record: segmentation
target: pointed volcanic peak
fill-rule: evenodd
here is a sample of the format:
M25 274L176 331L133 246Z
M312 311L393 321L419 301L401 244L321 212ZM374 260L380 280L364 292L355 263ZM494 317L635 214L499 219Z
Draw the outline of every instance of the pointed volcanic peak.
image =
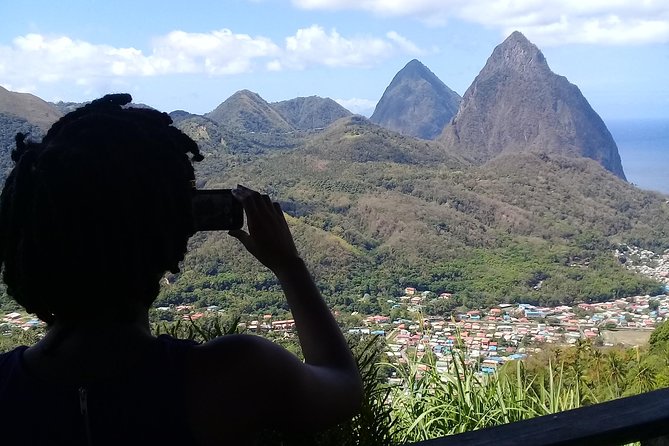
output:
M222 103L213 111L204 116L223 126L239 129L247 132L264 133L282 133L289 132L294 130L290 124L274 109L262 98L256 93L246 90L241 90L234 94Z
M554 153L566 156L591 158L618 177L625 179L617 146L603 121L591 107L578 88L565 78L552 72L540 50L516 30L501 44L496 47L482 70L465 93L458 112L451 123L446 127L440 139L449 147L460 152L476 162L483 163L503 153L516 152L533 152Z
M461 99L459 95L448 87L422 63L414 59L396 74L377 105L370 119L372 122L399 133L424 139L433 139L440 135L445 126L457 112Z
M404 164L412 164L427 165L444 164L449 167L459 168L465 165L461 157L446 153L440 145L431 141L425 141L399 134L372 123L367 118L357 115L338 120L323 132L307 139L303 148L298 149L303 153L327 160L365 163L363 162L390 162Z
M308 97L300 97L293 99L272 103L271 107L278 111L283 118L297 130L307 130L324 129L339 119L353 115L352 113L332 99L315 96Z
M56 121L62 116L62 113L55 107L36 96L26 93L19 93L10 91L0 86L0 114L8 115L22 119L39 128L44 132Z

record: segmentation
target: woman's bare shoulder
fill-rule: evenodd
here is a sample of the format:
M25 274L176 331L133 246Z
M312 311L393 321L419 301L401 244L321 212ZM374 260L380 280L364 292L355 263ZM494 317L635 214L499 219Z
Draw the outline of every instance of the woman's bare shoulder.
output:
M251 384L256 380L261 379L266 382L269 376L273 376L280 370L288 368L292 369L302 365L300 360L282 347L260 336L239 334L241 335L228 335L217 338L193 348L189 367L191 376L198 381L227 386L231 379L240 384L246 382Z
M193 355L196 360L205 361L225 361L231 357L242 359L261 358L272 351L276 352L287 353L284 349L267 339L260 336L240 334L222 336L198 345L193 348Z

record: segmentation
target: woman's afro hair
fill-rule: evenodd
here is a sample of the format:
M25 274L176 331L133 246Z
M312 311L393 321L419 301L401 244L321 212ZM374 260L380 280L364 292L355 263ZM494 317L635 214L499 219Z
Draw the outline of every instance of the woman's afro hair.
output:
M28 141L25 134L16 135L16 148L11 155L15 165L7 179L0 198L0 263L8 294L27 310L48 323L59 317L78 320L95 311L114 312L114 303L126 299L139 300L148 307L158 294L160 277L167 271L177 272L186 250L187 240L194 233L191 209L191 197L194 180L193 162L203 159L195 142L172 125L170 115L146 108L127 107L132 98L127 94L112 94L96 100L66 115L53 125L41 142Z

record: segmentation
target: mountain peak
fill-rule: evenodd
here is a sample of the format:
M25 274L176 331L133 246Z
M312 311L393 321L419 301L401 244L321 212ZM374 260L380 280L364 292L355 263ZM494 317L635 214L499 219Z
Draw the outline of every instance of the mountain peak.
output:
M431 71L422 63L417 59L413 59L407 63L400 72L410 73L415 74L428 74L428 73L433 75Z
M482 70L465 93L460 109L450 125L445 128L442 137L448 146L460 151L473 160L484 163L501 154L516 152L540 152L572 157L587 157L599 162L603 167L621 178L625 178L616 144L601 118L591 107L578 88L563 77L552 72L540 50L519 32L514 32L506 40L496 47Z
M55 107L40 98L28 93L19 93L7 90L0 85L0 114L12 115L25 120L34 124L42 130L45 131L56 121L62 116L62 113Z
M529 45L534 46L520 31L515 30L507 37L503 43L508 42L517 42L525 45Z
M246 97L250 97L254 99L262 99L259 94L250 90L246 89L242 89L234 93L231 97L237 96Z
M427 81L436 85L440 88L445 85L431 70L417 59L412 59L396 74L395 78L410 77L421 78Z
M311 130L324 128L341 118L351 115L351 112L347 110L335 101L329 98L324 98L316 96L311 96L307 97L300 97L284 101L277 102L270 104L285 120L295 128L299 130Z
M510 69L522 73L534 70L550 72L550 69L543 54L538 47L529 41L520 31L515 31L499 45L495 48L485 67L494 67L502 69Z
M222 103L214 110L204 116L219 124L240 129L248 132L269 133L284 133L294 130L292 126L258 94L249 90L241 90L236 92Z
M446 86L438 77L417 59L413 59L409 62L396 74L384 93L369 120L381 126L408 136L413 136L425 139L433 139L439 135L444 127L456 113L461 99L459 95Z

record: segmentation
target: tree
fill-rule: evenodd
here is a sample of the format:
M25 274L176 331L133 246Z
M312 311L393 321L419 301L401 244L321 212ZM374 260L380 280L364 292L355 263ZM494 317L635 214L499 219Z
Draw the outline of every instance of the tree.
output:
M665 321L660 323L651 334L649 341L651 348L654 349L661 345L665 344L669 339L669 321Z
M452 312L458 305L457 301L453 299L433 299L425 304L424 309L426 314L432 316L446 316L451 314Z

